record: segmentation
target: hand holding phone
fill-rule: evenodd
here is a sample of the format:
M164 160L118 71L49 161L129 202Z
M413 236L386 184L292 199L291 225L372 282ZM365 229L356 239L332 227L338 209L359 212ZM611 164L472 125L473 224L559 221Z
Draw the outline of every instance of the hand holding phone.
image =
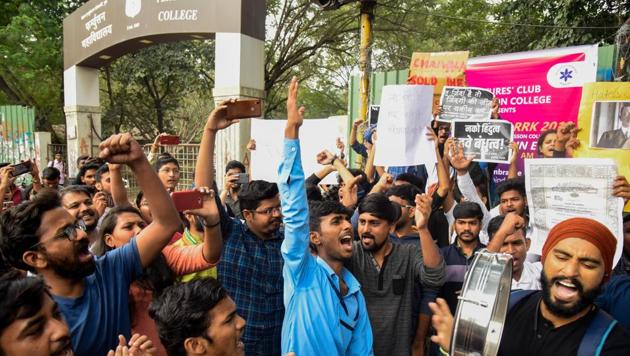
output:
M174 192L170 194L175 205L176 209L180 212L202 208L203 204L203 200L202 193L197 190L191 190L187 191Z
M238 178L235 183L242 184L250 183L249 182L249 177L248 173L239 173L237 174Z
M32 168L32 162L30 161L25 161L18 164L12 165L10 166L14 168L11 174L12 177L16 177L26 173L31 172Z

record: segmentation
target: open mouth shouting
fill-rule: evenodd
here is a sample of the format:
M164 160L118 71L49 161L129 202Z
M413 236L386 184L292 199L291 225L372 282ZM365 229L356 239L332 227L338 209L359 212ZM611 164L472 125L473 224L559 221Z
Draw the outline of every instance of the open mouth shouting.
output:
M579 282L568 279L563 279L554 281L553 286L554 293L553 294L556 299L561 302L566 303L571 303L576 301L579 299L579 295L582 289Z
M353 245L352 244L353 239L351 234L350 233L346 233L341 236L339 240L342 247L345 252L352 252Z

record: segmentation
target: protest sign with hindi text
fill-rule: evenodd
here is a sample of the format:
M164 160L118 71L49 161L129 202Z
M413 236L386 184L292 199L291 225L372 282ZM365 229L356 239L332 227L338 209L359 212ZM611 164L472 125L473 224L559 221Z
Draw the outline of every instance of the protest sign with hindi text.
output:
M463 146L465 156L475 156L474 161L502 163L508 163L510 158L510 144L513 134L513 127L510 122L499 120L473 121L469 120L454 120L452 124L453 137Z
M425 164L430 167L435 163L435 152L433 143L428 140L424 131L432 119L431 106L431 99L433 95L433 87L418 85L390 85L383 87L379 117L377 128L377 141L374 162L375 166L411 166Z
M472 87L459 87L445 86L440 97L441 112L438 119L443 121L460 120L486 120L491 118L493 93L485 89Z

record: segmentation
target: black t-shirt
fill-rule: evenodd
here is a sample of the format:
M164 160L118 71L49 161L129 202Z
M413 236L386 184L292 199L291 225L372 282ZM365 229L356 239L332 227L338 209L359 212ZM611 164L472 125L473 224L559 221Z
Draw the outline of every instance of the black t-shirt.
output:
M582 339L592 319L597 312L595 308L583 317L573 322L555 329L552 323L544 318L539 310L539 303L542 297L542 292L538 292L527 297L512 309L507 316L499 350L498 356L533 355L540 355L559 356L576 355ZM609 334L600 355L613 356L630 356L630 334L617 324Z

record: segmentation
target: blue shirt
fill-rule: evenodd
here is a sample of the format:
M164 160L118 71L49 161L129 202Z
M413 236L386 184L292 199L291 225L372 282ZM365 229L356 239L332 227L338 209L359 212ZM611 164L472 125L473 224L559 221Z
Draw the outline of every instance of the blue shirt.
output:
M284 157L279 168L279 184L285 228L285 237L282 247L282 255L285 262L283 271L284 279L284 302L286 310L282 330L282 356L292 351L297 355L327 356L332 355L373 355L372 346L372 332L363 295L360 290L361 286L356 279L345 267L342 271L342 276L349 290L345 296L340 295L339 278L326 262L311 255L308 249L309 242L308 205L305 188L303 168L301 163L299 141L285 139Z
M597 298L595 302L599 307L608 313L620 323L626 330L630 330L630 276L613 276L605 286L602 292Z
M282 239L282 233L278 232L273 239L261 240L242 221L222 214L222 226L227 226L221 260L217 267L217 276L237 305L237 311L247 322L242 338L245 348L245 355L280 355L280 342L284 309L282 294L283 281L282 274L283 259L280 250Z
M456 239L453 243L440 249L440 252L446 264L446 280L439 293L439 297L444 298L449 306L452 314L455 314L458 301L458 295L460 294L468 267L474 257L474 253L486 247L486 246L479 242L477 246L474 250L472 256L465 256L460 248Z
M110 349L115 349L118 344L118 335L122 334L129 340L131 332L131 325L129 311L129 285L143 272L135 238L128 244L108 252L104 256L95 257L96 269L94 273L85 278L83 296L76 298L68 298L52 295L70 329L73 349L76 355L106 355Z

